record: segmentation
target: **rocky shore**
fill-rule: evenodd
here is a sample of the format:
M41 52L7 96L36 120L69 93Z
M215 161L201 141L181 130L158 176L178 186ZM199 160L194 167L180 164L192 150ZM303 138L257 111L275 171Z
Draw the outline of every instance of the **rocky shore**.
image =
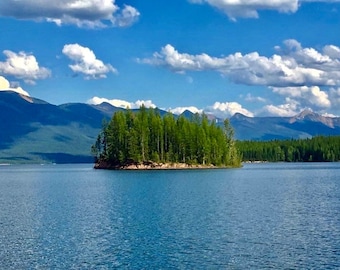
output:
M213 164L207 165L197 164L175 163L158 163L150 161L147 161L138 163L136 162L132 162L124 164L111 164L105 161L100 161L95 163L94 168L96 169L119 170L168 170L191 169L207 169L222 168L212 165Z

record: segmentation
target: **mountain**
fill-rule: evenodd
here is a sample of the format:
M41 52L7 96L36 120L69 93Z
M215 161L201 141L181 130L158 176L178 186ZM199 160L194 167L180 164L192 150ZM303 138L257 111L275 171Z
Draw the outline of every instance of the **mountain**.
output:
M80 162L92 162L92 158L90 154L90 147L95 140L101 128L103 119L110 119L113 112L120 109L107 104L97 105L99 106L77 103L64 104L59 106L53 105L41 100L21 95L14 92L0 92L0 108L1 112L0 117L0 163L32 162L36 163L55 162L59 163Z
M230 122L235 130L235 138L242 140L262 140L285 139L290 139L309 138L318 135L340 135L340 118L325 117L308 110L306 110L295 116L291 117L247 117L237 112L233 117L230 118Z
M115 111L124 110L105 103L98 105L92 105L81 103L70 103L57 106L36 98L29 97L10 91L0 91L0 163L41 163L52 162L59 163L92 162L90 149L102 127L103 119L109 120ZM262 140L300 138L306 138L318 135L340 135L340 118L332 118L319 115L311 111L306 110L293 117L248 117L238 113L230 118L230 123L234 127L236 139L245 140ZM209 119L223 126L223 120L212 115L208 115ZM182 115L189 118L194 115L189 111L185 111ZM160 110L162 116L168 112Z

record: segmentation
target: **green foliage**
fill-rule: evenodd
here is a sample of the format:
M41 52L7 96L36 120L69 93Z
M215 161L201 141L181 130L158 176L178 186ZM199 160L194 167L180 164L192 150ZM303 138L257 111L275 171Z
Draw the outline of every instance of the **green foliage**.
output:
M239 141L236 143L237 147L242 155L244 161L264 161L277 162L281 161L290 162L327 162L340 161L340 136L318 136L310 139L286 140L281 141L277 140L263 142L259 141Z
M113 165L121 165L130 163L151 162L196 164L238 167L241 163L241 159L236 148L233 137L234 133L228 121L226 121L223 128L216 126L214 122L210 122L205 115L201 116L197 114L190 120L181 115L176 119L170 112L162 117L157 109L146 109L143 105L138 112L134 113L130 110L116 112L113 116L110 122L103 126L103 128L91 150L96 159L107 162Z

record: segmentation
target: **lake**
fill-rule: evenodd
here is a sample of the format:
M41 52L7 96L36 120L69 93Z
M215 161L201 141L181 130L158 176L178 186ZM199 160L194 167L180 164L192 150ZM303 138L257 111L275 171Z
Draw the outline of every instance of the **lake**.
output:
M265 163L261 164L246 164L240 169L157 171L116 171L94 170L91 164L71 165L36 165L0 166L0 269L7 269L251 269L340 269L340 163Z

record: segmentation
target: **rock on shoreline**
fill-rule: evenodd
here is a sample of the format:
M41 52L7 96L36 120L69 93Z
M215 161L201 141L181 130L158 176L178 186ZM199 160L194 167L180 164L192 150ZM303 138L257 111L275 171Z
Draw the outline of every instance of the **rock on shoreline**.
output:
M94 168L96 169L119 170L167 170L190 169L207 169L222 168L226 168L224 167L218 167L211 164L209 165L196 164L176 163L158 163L150 161L140 162L141 163L135 162L134 162L123 164L111 164L105 161L100 161L96 163L95 162Z

